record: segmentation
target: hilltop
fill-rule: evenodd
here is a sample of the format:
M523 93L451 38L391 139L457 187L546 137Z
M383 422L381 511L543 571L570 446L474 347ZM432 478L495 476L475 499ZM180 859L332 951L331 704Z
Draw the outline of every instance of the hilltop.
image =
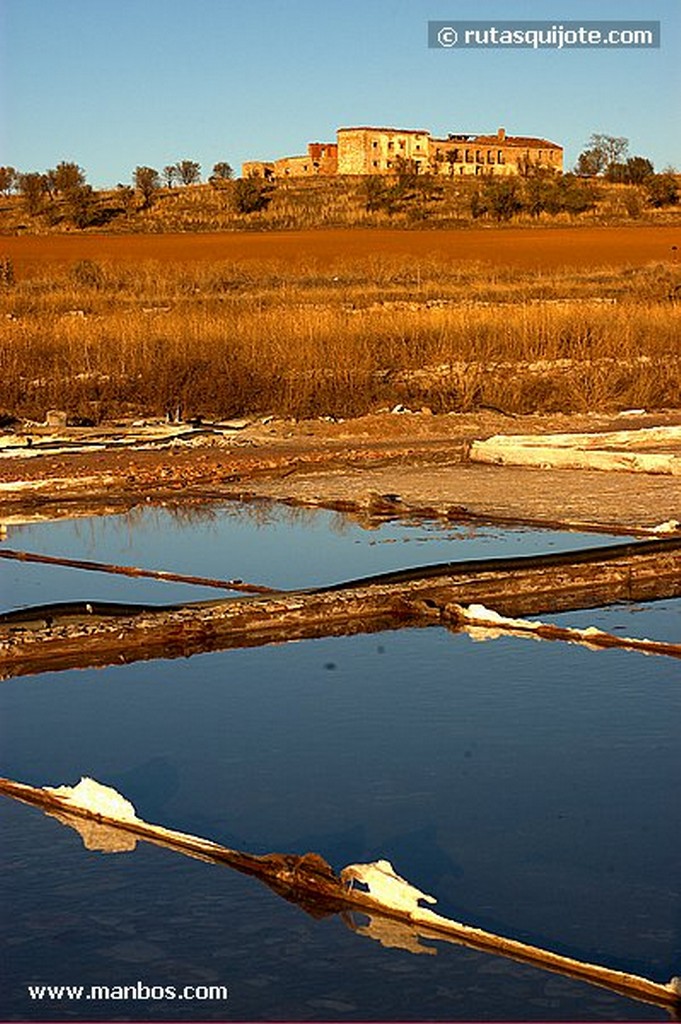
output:
M654 206L644 186L616 184L569 175L546 178L510 179L485 182L435 179L428 175L412 175L405 179L348 177L291 179L272 184L253 178L157 189L148 202L128 188L92 191L76 213L64 196L45 197L34 214L28 213L24 199L18 195L0 196L0 234L50 234L76 231L118 233L302 230L324 227L464 228L488 223L542 226L560 225L677 224L681 221L681 206L674 204ZM681 178L676 176L677 189L681 192Z

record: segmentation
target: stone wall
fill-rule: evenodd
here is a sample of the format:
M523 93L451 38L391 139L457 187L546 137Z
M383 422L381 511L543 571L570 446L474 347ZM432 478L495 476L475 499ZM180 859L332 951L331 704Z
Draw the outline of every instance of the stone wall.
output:
M274 175L274 163L267 161L247 161L242 164L242 177L247 178L247 177L256 176L268 179Z
M430 138L431 170L435 173L448 176L473 175L513 176L525 173L533 167L562 171L563 151L561 147L546 140L528 137L509 137L501 127L494 136L476 135L453 135L445 139Z
M338 174L363 175L394 173L401 161L412 161L417 171L425 172L428 168L430 159L429 150L429 133L422 131L411 131L363 127L338 129Z

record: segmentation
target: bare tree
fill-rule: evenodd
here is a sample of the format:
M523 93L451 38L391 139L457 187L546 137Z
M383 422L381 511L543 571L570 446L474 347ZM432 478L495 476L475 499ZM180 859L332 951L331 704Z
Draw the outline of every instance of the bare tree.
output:
M173 164L174 165L167 165L163 168L162 175L164 183L168 188L172 188L179 177L177 165Z
M577 173L590 176L595 176L605 173L611 165L622 162L626 156L630 140L624 137L615 137L598 133L593 133L588 141L586 150L582 152L579 156L576 168Z
M625 137L617 137L596 133L591 136L589 141L589 145L603 154L605 161L606 168L613 163L619 162L624 160L627 154L629 144L629 140Z

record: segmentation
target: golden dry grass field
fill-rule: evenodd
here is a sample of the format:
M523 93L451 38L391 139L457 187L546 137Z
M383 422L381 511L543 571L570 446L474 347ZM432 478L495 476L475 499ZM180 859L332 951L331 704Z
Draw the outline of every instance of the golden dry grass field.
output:
M6 270L0 288L0 414L42 421L48 408L64 409L71 419L99 421L122 416L216 417L271 414L291 417L358 416L400 403L437 412L463 412L491 406L508 414L678 408L681 404L681 266L676 259L676 228L488 228L452 231L339 229L302 232L127 235L68 234L1 238L0 252Z

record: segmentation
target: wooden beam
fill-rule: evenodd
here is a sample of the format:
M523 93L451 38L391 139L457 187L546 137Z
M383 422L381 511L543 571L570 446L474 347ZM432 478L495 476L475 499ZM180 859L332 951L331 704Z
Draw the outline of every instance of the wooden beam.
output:
M155 656L171 657L224 648L398 627L405 624L426 625L448 620L447 606L482 604L504 615L515 616L589 608L625 601L644 601L681 596L681 538L669 538L592 548L557 554L448 563L382 574L329 587L253 597L193 603L162 608L120 606L115 614L99 613L97 605L71 604L49 606L49 613L31 609L0 615L0 678L55 668L71 668L133 661Z

